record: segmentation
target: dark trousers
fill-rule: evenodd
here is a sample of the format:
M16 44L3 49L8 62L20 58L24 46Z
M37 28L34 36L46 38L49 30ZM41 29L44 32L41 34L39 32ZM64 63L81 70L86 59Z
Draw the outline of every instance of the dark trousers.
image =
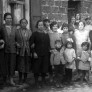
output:
M80 76L79 74L81 81L82 79L82 81L86 79L87 80L89 80L89 70L80 70L79 68L79 72Z
M3 82L6 82L7 74L7 64L5 60L4 59L4 50L2 50L4 49L0 50L0 77L4 78L3 79Z
M13 77L15 72L16 62L16 54L12 53L5 53L5 60L7 64L7 71L8 77Z
M72 80L72 69L66 68L65 69L65 73L64 82L71 82Z
M57 82L61 82L63 78L64 74L65 70L64 72L65 69L63 68L65 68L63 64L59 64L61 65L54 65L54 78Z

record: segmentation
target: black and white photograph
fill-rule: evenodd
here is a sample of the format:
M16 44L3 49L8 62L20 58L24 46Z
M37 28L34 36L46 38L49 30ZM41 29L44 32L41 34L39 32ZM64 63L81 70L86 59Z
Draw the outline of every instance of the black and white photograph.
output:
M92 92L92 0L0 0L0 92Z

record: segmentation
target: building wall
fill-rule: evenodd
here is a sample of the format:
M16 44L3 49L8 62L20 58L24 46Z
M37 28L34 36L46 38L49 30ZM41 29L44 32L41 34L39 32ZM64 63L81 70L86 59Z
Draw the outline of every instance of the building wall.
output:
M14 10L14 15L15 15L14 19L17 24L18 22L22 17L23 19L23 15L21 15L23 12L22 5L18 4L20 5L15 5ZM27 28L30 28L30 17L29 13L30 11L29 4L29 0L25 0L25 11L24 9L25 13L25 17L28 21L28 25ZM11 14L11 8L8 1L10 0L2 0L3 6L3 16L6 12L10 12Z
M68 4L67 0L41 0L41 4L42 8L41 7L42 13L42 17L45 18L49 18L51 20L56 20L61 26L62 22L68 22L67 12L68 14L67 10L68 8L67 9L68 5Z
M52 20L57 20L55 21L59 22L60 26L63 22L68 22L68 1L70 0L41 0L41 5L42 17L44 18L48 18ZM80 6L81 13L80 11L82 18L83 19L84 19L88 16L91 16L92 18L92 0L72 0L75 1L81 1L81 8Z
M81 3L81 11L82 19L84 19L88 16L91 16L92 18L92 0L83 0Z

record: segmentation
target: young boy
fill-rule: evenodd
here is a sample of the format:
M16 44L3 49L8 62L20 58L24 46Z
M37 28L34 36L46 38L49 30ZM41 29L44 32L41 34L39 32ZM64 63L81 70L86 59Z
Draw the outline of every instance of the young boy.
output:
M64 73L64 68L65 64L64 55L64 48L62 43L61 40L56 40L55 43L55 49L50 52L52 53L51 56L52 56L51 59L52 59L51 62L52 68L54 68L54 82L56 82L55 85L56 83L56 87L61 87L62 85L61 86L61 81L63 77ZM60 77L60 75L61 75L61 76Z

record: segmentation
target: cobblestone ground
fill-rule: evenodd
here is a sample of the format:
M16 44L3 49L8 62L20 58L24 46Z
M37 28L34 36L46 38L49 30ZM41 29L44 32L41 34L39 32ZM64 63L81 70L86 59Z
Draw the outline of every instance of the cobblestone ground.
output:
M36 88L34 85L34 80L31 74L29 77L31 76L32 77L28 80L28 84L18 85L15 87L5 87L1 90L0 91L1 92L92 92L92 83L87 84L85 83L80 83L78 82L72 84L74 85L71 85L65 86L61 88L57 88L54 86L47 85L42 87L43 88ZM17 78L14 79L17 80Z

